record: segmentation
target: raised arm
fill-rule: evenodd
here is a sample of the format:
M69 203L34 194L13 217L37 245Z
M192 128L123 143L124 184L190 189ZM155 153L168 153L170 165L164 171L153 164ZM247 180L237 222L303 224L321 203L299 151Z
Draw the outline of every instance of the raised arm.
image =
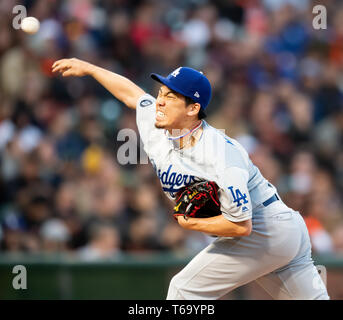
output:
M120 75L94 65L85 61L74 58L69 59L63 59L55 62L52 67L52 71L61 73L63 77L74 76L80 77L89 75L95 79L118 99L130 108L135 109L137 101L145 92L133 82L126 78Z

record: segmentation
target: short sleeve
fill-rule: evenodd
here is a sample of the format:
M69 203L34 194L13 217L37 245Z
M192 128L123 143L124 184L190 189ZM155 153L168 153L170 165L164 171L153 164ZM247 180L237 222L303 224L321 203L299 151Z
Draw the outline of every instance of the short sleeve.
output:
M221 210L224 217L233 222L238 222L250 219L252 216L252 208L249 191L248 190L248 180L249 176L247 171L241 168L235 167L229 167L220 173L218 184L219 188L219 196L221 204Z
M136 105L136 121L139 133L142 140L144 146L144 150L149 154L149 145L153 146L157 138L162 134L163 130L155 128L156 103L156 99L149 94L145 94L139 98Z

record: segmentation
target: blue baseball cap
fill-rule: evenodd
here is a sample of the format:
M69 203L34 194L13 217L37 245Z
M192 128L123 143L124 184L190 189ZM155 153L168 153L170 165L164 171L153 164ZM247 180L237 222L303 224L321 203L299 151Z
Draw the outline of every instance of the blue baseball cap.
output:
M167 77L164 77L154 73L150 74L151 78L165 85L169 88L191 99L195 102L200 104L202 110L205 110L211 98L211 85L209 81L203 74L203 73L191 68L187 67L180 67L170 73Z

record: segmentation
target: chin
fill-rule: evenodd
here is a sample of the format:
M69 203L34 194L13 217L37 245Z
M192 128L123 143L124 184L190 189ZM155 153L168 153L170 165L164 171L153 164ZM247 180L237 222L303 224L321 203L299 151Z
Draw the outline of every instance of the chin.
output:
M160 122L156 121L155 124L155 128L160 129L165 129L165 124L164 124Z

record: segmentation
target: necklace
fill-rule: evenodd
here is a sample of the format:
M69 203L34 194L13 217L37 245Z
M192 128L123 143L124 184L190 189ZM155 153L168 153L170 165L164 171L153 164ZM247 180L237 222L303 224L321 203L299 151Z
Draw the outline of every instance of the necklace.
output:
M190 130L186 133L182 135L176 137L170 136L169 132L166 129L165 132L167 136L168 140L177 140L182 138L186 136L191 133L195 133L193 132L197 130L201 127L202 123L202 120L200 120L200 123L192 129Z
M201 119L200 123L188 132L182 135L177 137L173 137L169 136L168 137L169 133L166 129L167 138L172 142L174 150L179 150L183 149L188 146L192 143L192 138L196 139L195 138L195 135L199 132L198 129L202 127L202 121ZM188 135L190 135L185 144L184 142L182 148L181 146L181 138L185 138Z

